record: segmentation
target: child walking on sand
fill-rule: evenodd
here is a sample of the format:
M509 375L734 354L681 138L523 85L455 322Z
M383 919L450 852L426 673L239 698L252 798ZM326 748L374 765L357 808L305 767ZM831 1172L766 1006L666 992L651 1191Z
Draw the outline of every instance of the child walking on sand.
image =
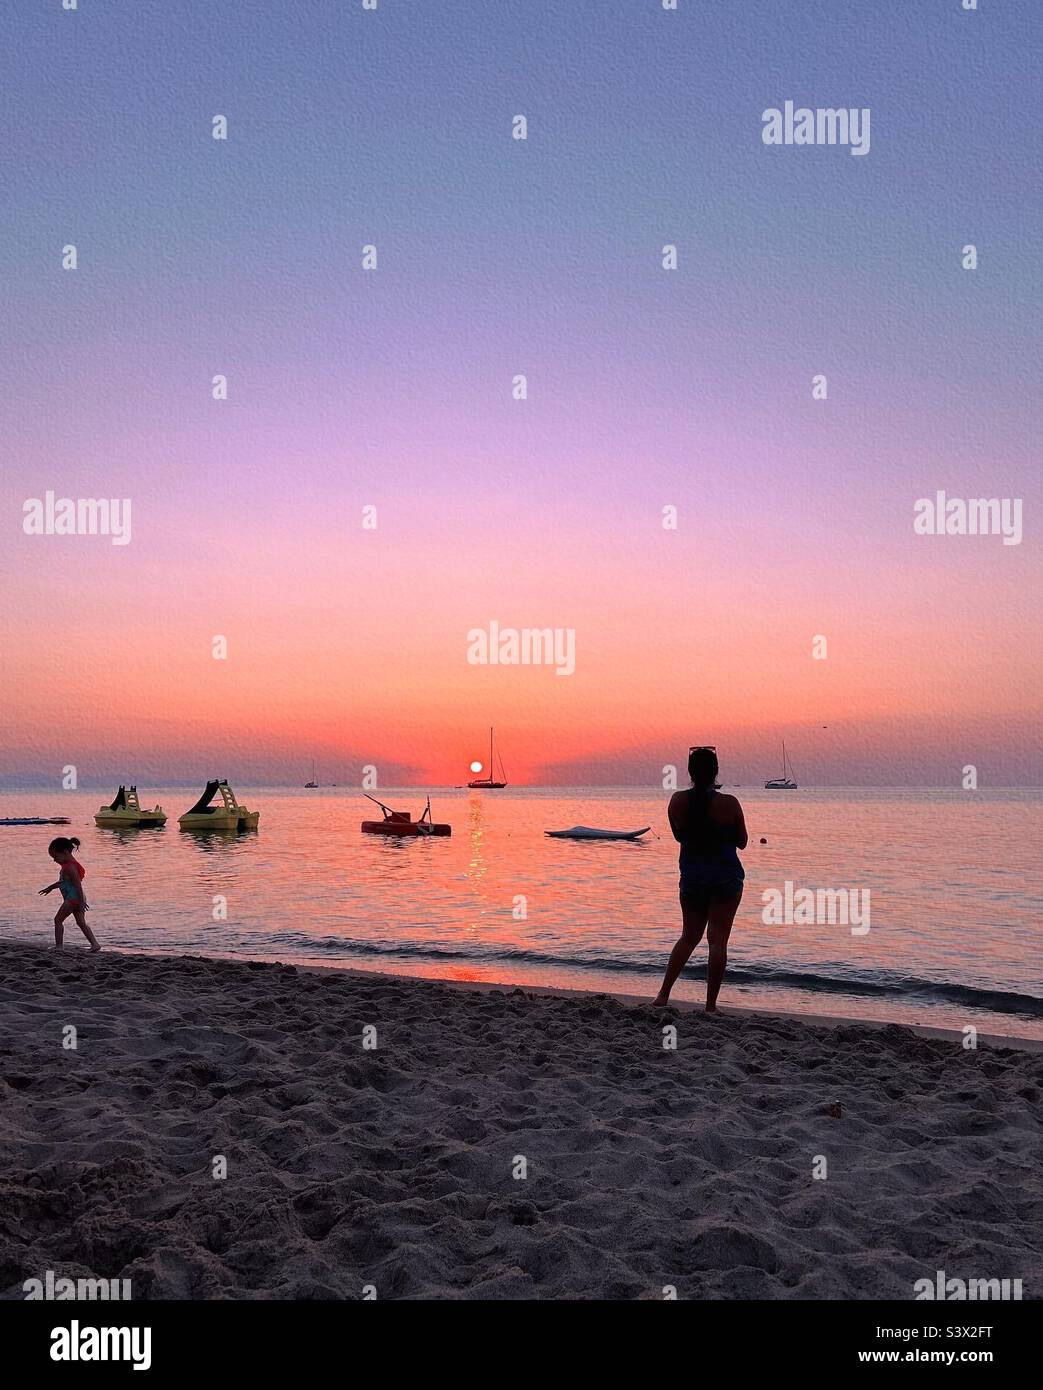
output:
M62 894L63 902L54 919L55 939L55 950L63 949L64 922L71 914L89 943L91 952L99 952L101 948L91 929L86 923L84 914L89 908L84 896L82 885L85 869L73 856L73 851L79 848L80 842L77 838L57 837L49 844L49 856L61 867L58 881L40 890L40 895L46 895L58 888Z

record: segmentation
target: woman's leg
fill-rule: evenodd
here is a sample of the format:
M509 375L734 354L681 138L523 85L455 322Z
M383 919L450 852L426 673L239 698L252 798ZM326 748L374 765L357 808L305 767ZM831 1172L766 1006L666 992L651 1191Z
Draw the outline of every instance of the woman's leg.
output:
M63 925L65 920L72 913L72 909L68 904L64 903L54 917L55 949L59 950L63 949L63 942L64 932Z
M77 924L89 943L92 952L99 952L101 948L91 929L87 924L85 918L85 910L81 907L75 907L73 910L73 915Z
M706 1012L716 1012L717 999L725 973L727 961L727 946L734 919L742 897L742 889L737 893L726 898L717 899L709 904L707 934L709 953L708 963Z
M668 1001L672 987L702 937L707 921L707 907L705 902L690 899L681 901L683 927L681 936L674 945L669 958L662 987L653 1003L657 1006L664 1006Z

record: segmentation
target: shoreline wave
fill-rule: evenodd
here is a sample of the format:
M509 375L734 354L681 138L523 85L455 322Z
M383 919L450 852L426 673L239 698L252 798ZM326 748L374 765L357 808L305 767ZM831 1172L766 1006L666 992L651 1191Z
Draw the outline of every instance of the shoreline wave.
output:
M1043 999L1029 994L881 972L873 978L852 973L824 974L743 962L738 959L729 962L728 981L754 986L799 989L811 993L840 993L901 1000L917 997L931 1002L969 1007L999 1014L1019 1015L1032 1019L1043 1019ZM265 941L332 956L471 962L485 964L512 963L565 969L652 976L663 971L663 953L634 954L626 959L582 953L563 955L512 948L497 950L494 945L473 951L451 944L412 942L407 944L334 937L312 937L305 933L275 932ZM697 963L686 969L686 978L704 978L706 965Z

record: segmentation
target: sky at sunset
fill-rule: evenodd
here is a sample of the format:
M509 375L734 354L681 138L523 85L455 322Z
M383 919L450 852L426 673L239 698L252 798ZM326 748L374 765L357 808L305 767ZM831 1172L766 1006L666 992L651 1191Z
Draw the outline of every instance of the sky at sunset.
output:
M658 0L521 0L259 3L85 1L74 11L8 4L0 17L4 53L0 513L0 784L47 784L72 762L82 781L302 783L316 758L322 780L353 782L373 763L382 782L461 783L495 723L512 783L655 785L693 741L717 744L729 783L776 775L784 737L803 784L953 784L972 762L983 785L1040 783L1040 130L1027 25L1043 35L1043 9L1028 1L964 12L958 2L777 5L774 0L662 10ZM785 103L871 108L871 150L765 146L761 112ZM1023 498L1024 538L915 535L913 504L942 488L950 497ZM50 490L62 498L131 498L132 539L24 534L23 505ZM576 668L469 665L467 633L499 626L574 629ZM211 139L216 113L228 116L228 140ZM228 400L211 398L216 374L228 377ZM677 246L678 269L661 268L664 245ZM515 115L527 116L528 139L511 139ZM814 375L827 376L828 399L812 399Z

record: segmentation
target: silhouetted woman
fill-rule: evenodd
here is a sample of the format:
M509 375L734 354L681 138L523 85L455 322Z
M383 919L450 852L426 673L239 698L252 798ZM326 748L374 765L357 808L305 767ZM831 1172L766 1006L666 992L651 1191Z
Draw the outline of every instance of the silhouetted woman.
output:
M692 788L674 793L667 810L673 835L680 845L680 902L683 922L682 933L670 955L663 983L654 1005L667 1005L673 985L706 930L709 951L706 1010L713 1013L727 964L727 943L743 890L744 872L736 850L747 847L748 835L741 806L735 797L720 792L717 777L719 769L716 751L711 747L692 747L687 765Z

